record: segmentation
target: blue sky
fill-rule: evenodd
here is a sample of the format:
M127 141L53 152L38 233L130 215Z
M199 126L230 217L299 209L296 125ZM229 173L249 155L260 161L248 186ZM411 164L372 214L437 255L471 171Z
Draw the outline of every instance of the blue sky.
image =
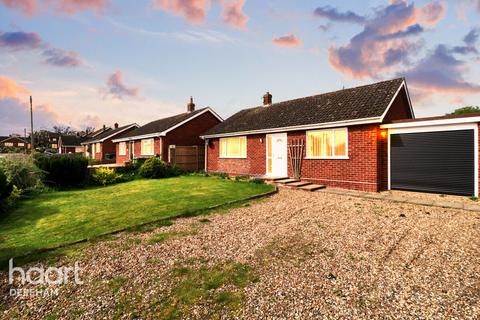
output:
M0 0L0 134L21 133L28 124L27 101L30 93L34 98L37 128L60 124L81 127L146 122L185 111L188 98L194 96L197 107L210 106L225 118L242 108L260 105L262 96L268 89L276 102L402 76L407 78L417 116L441 115L463 105L480 105L480 48L477 44L480 31L480 0L446 1L306 1L204 0L151 0L131 1L97 0Z

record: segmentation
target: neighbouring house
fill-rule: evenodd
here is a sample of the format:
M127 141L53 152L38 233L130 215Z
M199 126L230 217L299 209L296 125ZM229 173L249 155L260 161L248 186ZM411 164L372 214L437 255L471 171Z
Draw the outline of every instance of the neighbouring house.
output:
M102 132L98 133L96 132L90 136L85 141L81 142L81 145L84 146L84 153L87 158L101 162L110 162L114 163L116 158L116 149L115 144L113 140L121 135L132 131L139 127L137 124L131 124L120 127L116 122L113 128L108 128L104 125Z
M327 186L368 191L378 191L394 189L476 196L479 194L479 134L480 114L415 119L405 79L396 79L273 104L272 95L266 93L263 106L242 110L202 135L205 140L207 171L272 178L290 177Z
M117 164L120 165L137 158L147 158L155 156L159 156L163 160L171 163L180 164L177 160L180 156L184 157L186 162L193 161L191 169L203 170L204 162L204 143L200 136L200 134L220 123L223 119L209 107L196 110L192 97L187 106L187 112L150 122L113 140L116 144L117 152Z
M6 136L0 137L0 147L15 149L29 149L30 147L30 143L23 138L17 135L9 135L11 136Z
M87 139L89 139L88 137L84 137L78 134L76 135L60 135L59 139L58 140L58 146L59 154L83 154L84 152L84 148L81 143Z

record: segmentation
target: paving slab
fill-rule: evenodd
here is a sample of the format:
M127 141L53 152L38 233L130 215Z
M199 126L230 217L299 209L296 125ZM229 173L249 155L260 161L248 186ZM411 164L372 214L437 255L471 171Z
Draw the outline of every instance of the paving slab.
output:
M287 179L277 180L274 182L279 183L286 184L291 183L298 182L301 180L295 179L289 179L291 178Z
M298 182L288 183L288 186L296 187L300 187L312 184L311 182L301 181Z
M326 188L324 185L311 184L307 185L298 188L300 189L308 191L314 191Z

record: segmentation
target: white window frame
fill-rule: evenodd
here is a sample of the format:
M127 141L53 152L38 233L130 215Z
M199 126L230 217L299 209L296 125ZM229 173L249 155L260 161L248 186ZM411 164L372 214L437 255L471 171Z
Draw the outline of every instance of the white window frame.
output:
M12 142L5 142L4 145L6 147L14 147L14 143Z
M142 139L141 142L141 147L140 145L141 151L141 155L144 156L153 156L155 153L155 145L154 147L155 139L153 138L149 138L151 139ZM152 149L151 153L145 153L144 146L144 141L151 141L152 143Z
M20 142L16 145L19 147L23 147L26 145L22 142Z
M348 127L334 127L336 128L331 128L314 130L310 130L306 131L305 137L306 143L306 155L305 159L308 160L348 160L349 158L349 132ZM319 157L312 156L308 156L309 145L308 142L308 137L307 137L309 132L315 132L326 131L331 129L332 133L332 156L317 156ZM346 131L346 155L344 156L336 156L334 155L335 147L335 139L334 130L338 130L339 129L345 129Z
M96 143L95 150L97 154L101 153L101 143Z
M127 147L126 142L120 142L119 145L119 155L122 156L126 156L127 154ZM123 145L123 150L122 148Z
M219 158L222 159L246 159L248 155L248 137L246 136L233 136L231 137L225 137L219 138ZM239 157L227 156L223 156L221 153L221 141L222 139L237 138L241 138L244 137L245 139L245 155L244 157L240 156Z

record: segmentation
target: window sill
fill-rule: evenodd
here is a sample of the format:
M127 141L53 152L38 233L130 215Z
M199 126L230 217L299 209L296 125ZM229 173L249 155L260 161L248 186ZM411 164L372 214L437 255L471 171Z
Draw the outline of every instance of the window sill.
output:
M247 159L247 157L219 157L219 159Z
M349 157L306 157L305 160L349 160Z

